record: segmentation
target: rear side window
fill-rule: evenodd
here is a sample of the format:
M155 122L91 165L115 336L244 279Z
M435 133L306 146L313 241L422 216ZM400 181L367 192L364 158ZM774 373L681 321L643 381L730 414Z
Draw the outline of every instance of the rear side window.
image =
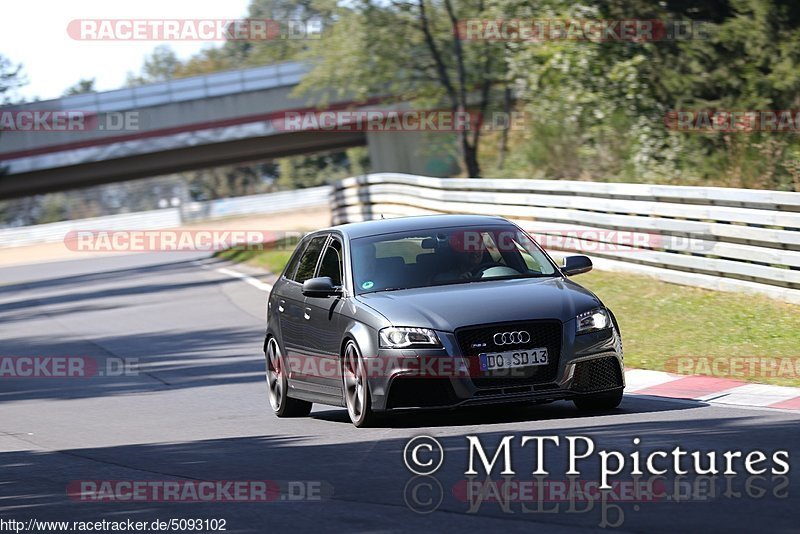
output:
M323 247L327 239L327 235L314 237L303 252L299 262L295 276L291 278L297 282L301 283L313 277L316 265Z

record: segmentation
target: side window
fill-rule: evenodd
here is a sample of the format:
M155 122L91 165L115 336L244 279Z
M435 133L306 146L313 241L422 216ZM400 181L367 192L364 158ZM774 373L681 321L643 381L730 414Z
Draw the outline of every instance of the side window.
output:
M301 257L294 280L297 282L302 283L313 277L315 268L323 246L327 239L327 235L314 237L309 243Z
M515 246L522 257L528 270L532 272L539 273L544 272L543 266L524 248L520 244L515 242Z
M284 271L284 277L290 280L293 280L299 263L304 251L308 244L308 241L301 241L298 245L290 260L289 264L287 266Z
M332 280L334 285L338 286L342 286L342 247L340 242L334 239L326 249L322 260L318 276L329 276Z

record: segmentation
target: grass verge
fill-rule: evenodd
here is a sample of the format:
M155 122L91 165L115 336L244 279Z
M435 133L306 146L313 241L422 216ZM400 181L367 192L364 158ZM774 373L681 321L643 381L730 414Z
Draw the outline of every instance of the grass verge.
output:
M237 263L243 263L267 270L273 273L280 273L290 258L293 251L293 247L285 247L277 246L277 247L264 250L243 248L232 248L215 253L215 257Z
M668 363L677 358L718 358L723 362L727 359L771 358L779 364L773 376L759 364L753 363L758 372L750 377L750 362L744 362L743 373L732 373L730 378L754 382L793 386L800 386L800 306L780 302L764 297L734 293L719 292L665 283L649 277L607 272L594 271L575 279L580 283L597 294L614 312L620 324L625 350L626 365L638 368L675 371ZM700 361L694 369L699 374L714 373Z
M800 306L782 303L765 297L711 291L661 282L653 278L620 273L594 271L577 277L576 281L593 291L614 311L622 330L627 367L676 372L676 362L681 362L683 371L746 381L800 387ZM292 253L292 246L263 250L232 249L218 253L217 257L237 262L242 262L277 273L281 271ZM767 357L777 365L773 373L760 361ZM739 361L740 369L728 364ZM690 365L686 358L693 358Z

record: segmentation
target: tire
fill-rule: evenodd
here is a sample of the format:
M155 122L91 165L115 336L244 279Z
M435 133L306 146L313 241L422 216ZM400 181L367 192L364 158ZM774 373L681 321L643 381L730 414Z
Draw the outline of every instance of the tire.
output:
M605 411L617 408L620 404L623 398L623 389L618 390L610 393L606 393L594 396L590 396L573 399L573 401L577 409L588 412L597 411Z
M342 356L342 372L344 401L352 424L359 428L373 426L378 419L371 406L371 396L362 355L355 342L351 340L346 343Z
M282 353L274 336L268 341L265 354L266 360L266 375L269 394L269 401L273 411L277 417L281 418L309 416L313 403L288 397L288 385Z

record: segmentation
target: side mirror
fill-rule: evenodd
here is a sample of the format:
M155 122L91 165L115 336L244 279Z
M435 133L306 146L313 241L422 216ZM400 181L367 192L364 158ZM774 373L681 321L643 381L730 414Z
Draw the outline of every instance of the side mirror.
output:
M591 259L589 257L582 255L574 255L572 256L567 256L564 260L564 264L561 270L565 275L570 276L585 273L591 271L593 267Z
M342 293L340 289L333 285L333 280L329 277L325 276L308 279L303 283L302 292L304 296L313 297L325 298Z

